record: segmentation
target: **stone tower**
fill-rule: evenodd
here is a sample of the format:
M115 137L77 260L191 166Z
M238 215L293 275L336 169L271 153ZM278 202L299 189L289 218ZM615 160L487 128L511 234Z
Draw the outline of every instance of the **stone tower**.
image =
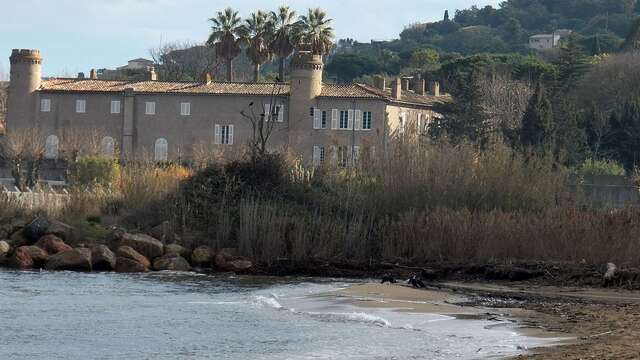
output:
M313 134L313 119L310 115L310 109L316 106L316 99L322 92L323 61L321 55L315 55L309 52L298 52L294 56L291 62L289 114L289 145L291 149L306 156L308 151L311 151L309 146L303 145L303 139L307 138Z
M37 91L41 84L41 75L42 77L41 65L42 59L38 50L13 49L10 59L10 79L7 120L7 130L23 127L30 127L35 126L35 119L38 108L38 98Z

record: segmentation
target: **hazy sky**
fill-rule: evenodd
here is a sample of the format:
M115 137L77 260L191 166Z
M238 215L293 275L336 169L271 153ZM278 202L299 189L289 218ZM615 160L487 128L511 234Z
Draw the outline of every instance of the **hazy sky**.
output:
M210 26L207 20L224 7L233 6L244 16L257 9L274 9L287 1L281 0L27 0L16 1L0 0L0 76L9 70L8 58L12 48L36 48L41 50L45 59L43 66L46 76L75 74L80 71L88 72L89 68L111 68L125 64L128 59L139 57L148 57L149 49L155 47L164 42L181 41L203 42L207 37ZM440 19L447 8L453 16L455 10L475 5L482 6L489 4L496 6L501 0L294 0L287 3L299 13L310 7L322 6L334 20L333 26L338 38L350 37L361 40L396 38L405 25L416 22Z

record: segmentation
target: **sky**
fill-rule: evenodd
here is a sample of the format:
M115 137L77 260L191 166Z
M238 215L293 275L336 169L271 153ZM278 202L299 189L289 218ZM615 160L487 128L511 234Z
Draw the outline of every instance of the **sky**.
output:
M149 50L162 44L176 41L204 42L211 26L207 20L229 5L239 11L242 17L258 9L272 10L287 2L280 0L24 0L0 0L0 79L9 72L9 56L13 48L40 49L43 57L43 75L48 76L64 76L74 75L81 71L87 73L92 68L113 68L126 64L127 60L142 57L149 58ZM321 0L291 0L287 3L299 13L320 5L332 19L337 38L352 38L365 43L373 39L395 39L406 25L418 22L440 20L447 8L452 15L456 10L472 6L496 5L502 0Z

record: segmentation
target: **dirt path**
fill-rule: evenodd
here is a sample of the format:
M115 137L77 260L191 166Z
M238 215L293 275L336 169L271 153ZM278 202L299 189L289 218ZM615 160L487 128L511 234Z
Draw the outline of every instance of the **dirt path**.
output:
M532 327L549 331L571 334L578 337L577 343L536 350L530 355L517 357L522 359L640 359L640 292L602 289L529 285L494 284L474 283L453 283L449 282L436 286L470 297L476 305L488 306L503 310L522 319L524 323Z

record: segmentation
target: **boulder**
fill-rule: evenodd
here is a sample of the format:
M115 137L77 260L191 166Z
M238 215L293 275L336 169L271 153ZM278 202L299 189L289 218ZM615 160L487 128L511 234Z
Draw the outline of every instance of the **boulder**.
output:
M168 254L164 256L159 258L154 261L153 266L154 270L161 271L165 270L176 271L191 271L191 267L187 260L182 257L178 255L172 254Z
M103 245L97 245L91 250L92 268L95 271L113 271L116 267L116 256L107 246Z
M191 251L184 247L175 243L165 246L165 255L178 255L188 260L191 256Z
M17 248L13 256L12 261L14 266L21 269L37 268L41 268L46 263L48 258L48 254L42 249L38 247L34 246L22 246Z
M164 243L171 242L175 242L179 240L179 236L173 232L172 227L168 221L164 221L164 222L152 228L149 233L151 236L159 240Z
M58 270L79 271L92 271L91 257L91 253L89 249L83 248L78 248L59 252L60 253L50 256L46 263L45 269L54 271Z
M217 268L225 271L234 272L245 272L249 270L253 267L253 263L250 261L237 255L237 251L229 251L229 249L223 249L215 256L214 261Z
M27 239L25 238L23 233L22 230L19 230L15 232L10 236L9 241L7 241L12 248L15 248L28 245L27 243Z
M61 239L54 235L50 234L51 235L46 235L39 239L35 244L35 246L39 247L44 250L50 255L53 255L64 251L68 251L72 249L72 247L68 245Z
M152 260L163 255L164 251L164 247L162 243L158 240L150 236L143 234L131 234L125 233L120 241L120 246L128 246L132 248L139 253L146 257L147 259Z
M608 263L606 269L606 271L603 277L603 287L608 287L613 286L618 274L618 270L616 265L613 263Z
M22 231L24 236L30 245L39 240L41 237L45 235L46 231L50 225L50 222L46 218L42 217L37 217L34 219L24 227Z
M131 247L127 246L121 246L116 253L116 272L144 272L148 271L151 265L149 261L146 257L139 253Z
M191 260L193 265L199 267L210 267L214 259L215 254L212 248L208 246L199 246L192 252L191 256Z
M0 241L0 257L5 257L10 251L11 250L11 246L5 241Z
M44 234L50 234L62 239L64 241L70 241L73 231L73 227L59 221L52 221Z

